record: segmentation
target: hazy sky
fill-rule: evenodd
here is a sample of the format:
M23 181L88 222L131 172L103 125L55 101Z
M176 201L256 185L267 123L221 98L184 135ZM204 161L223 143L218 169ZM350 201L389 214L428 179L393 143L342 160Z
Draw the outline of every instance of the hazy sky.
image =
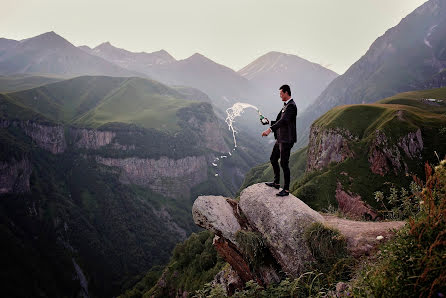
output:
M164 0L160 1L144 0L0 0L0 5L2 12L0 20L0 37L15 39L23 39L49 31L54 31L76 45L87 45L93 47L104 41L109 41L115 46L129 50L150 52L165 49L177 59L183 59L195 53L199 52L217 62L237 70L243 67L258 57L270 51L278 51L297 55L310 61L319 63L341 74L367 51L372 42L426 0L245 0Z

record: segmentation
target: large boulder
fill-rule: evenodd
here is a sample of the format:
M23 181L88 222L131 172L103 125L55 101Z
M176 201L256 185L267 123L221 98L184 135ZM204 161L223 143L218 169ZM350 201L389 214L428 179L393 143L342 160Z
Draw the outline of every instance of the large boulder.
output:
M252 268L252 260L243 253L244 249L238 244L236 233L241 230L246 231L253 231L252 227L249 226L244 217L240 212L238 202L231 199L220 196L199 196L195 202L192 209L193 217L196 224L215 233L216 235L213 242L214 246L218 252L231 266L237 273L239 277L244 283L250 280L254 280L263 286L280 280L279 272L281 271L279 267L269 251L264 251L264 259L258 267Z
M285 274L291 277L296 277L305 272L308 266L314 259L304 238L304 233L309 226L317 222L336 229L345 237L348 251L355 257L370 254L382 240L390 238L396 229L403 227L404 222L368 222L348 220L331 215L322 215L312 209L296 197L291 194L285 197L276 197L277 190L269 187L262 183L251 186L242 191L239 202L232 199L219 196L199 196L192 207L193 217L196 224L215 233L214 246L220 255L230 264L232 269L236 272L243 284L250 280L254 280L261 285L267 285L279 281ZM256 241L260 241L262 249L258 255L262 256L261 261L257 267L253 267L252 256L246 254L246 244L248 239L243 237L258 237ZM233 289L228 286L224 288L230 293ZM240 283L230 283L237 287Z
M313 259L304 239L304 233L307 227L316 222L324 222L324 218L317 212L293 195L282 197L276 196L277 190L262 183L250 186L241 192L239 206L251 227L258 231L262 234L266 244L277 261L281 266L284 272L292 276L296 276L302 273L309 261Z
M235 244L236 244L235 233L241 229L241 227L234 213L233 208L228 201L228 199L222 196L199 196L195 201L193 205L192 212L194 222L199 226L211 231L217 235L225 238Z

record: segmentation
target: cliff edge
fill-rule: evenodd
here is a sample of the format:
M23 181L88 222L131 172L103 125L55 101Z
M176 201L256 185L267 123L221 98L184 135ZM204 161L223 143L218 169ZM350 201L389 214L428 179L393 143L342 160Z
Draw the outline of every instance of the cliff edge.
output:
M243 190L238 201L220 196L199 196L194 204L192 211L194 220L197 225L215 233L213 244L218 252L231 266L237 277L232 279L234 284L231 288L242 286L246 281L253 280L263 286L279 281L285 277L296 277L303 273L315 259L307 243L306 233L310 227L316 223L320 224L330 229L338 230L346 242L348 252L354 257L368 256L380 242L392 236L395 231L403 226L405 222L371 222L347 220L331 215L321 214L312 209L298 198L291 194L286 197L278 197L274 194L278 191L261 183L257 183ZM232 285L225 285L227 290Z

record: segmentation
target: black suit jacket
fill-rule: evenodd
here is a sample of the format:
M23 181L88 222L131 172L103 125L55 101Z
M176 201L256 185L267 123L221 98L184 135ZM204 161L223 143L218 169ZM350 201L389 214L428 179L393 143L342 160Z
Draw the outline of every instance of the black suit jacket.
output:
M296 135L296 124L297 108L295 103L292 98L282 109L277 116L276 121L271 121L271 129L274 133L275 139L280 143L295 143L297 138Z

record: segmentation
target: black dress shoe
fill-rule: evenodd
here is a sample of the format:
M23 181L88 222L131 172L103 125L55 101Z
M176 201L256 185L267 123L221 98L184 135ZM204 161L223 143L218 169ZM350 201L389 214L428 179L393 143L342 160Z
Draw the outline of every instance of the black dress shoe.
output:
M275 195L277 196L288 196L289 195L289 191L281 190L280 192Z
M280 184L277 184L273 182L266 182L265 184L268 186L273 187L277 189L281 188L280 187Z

